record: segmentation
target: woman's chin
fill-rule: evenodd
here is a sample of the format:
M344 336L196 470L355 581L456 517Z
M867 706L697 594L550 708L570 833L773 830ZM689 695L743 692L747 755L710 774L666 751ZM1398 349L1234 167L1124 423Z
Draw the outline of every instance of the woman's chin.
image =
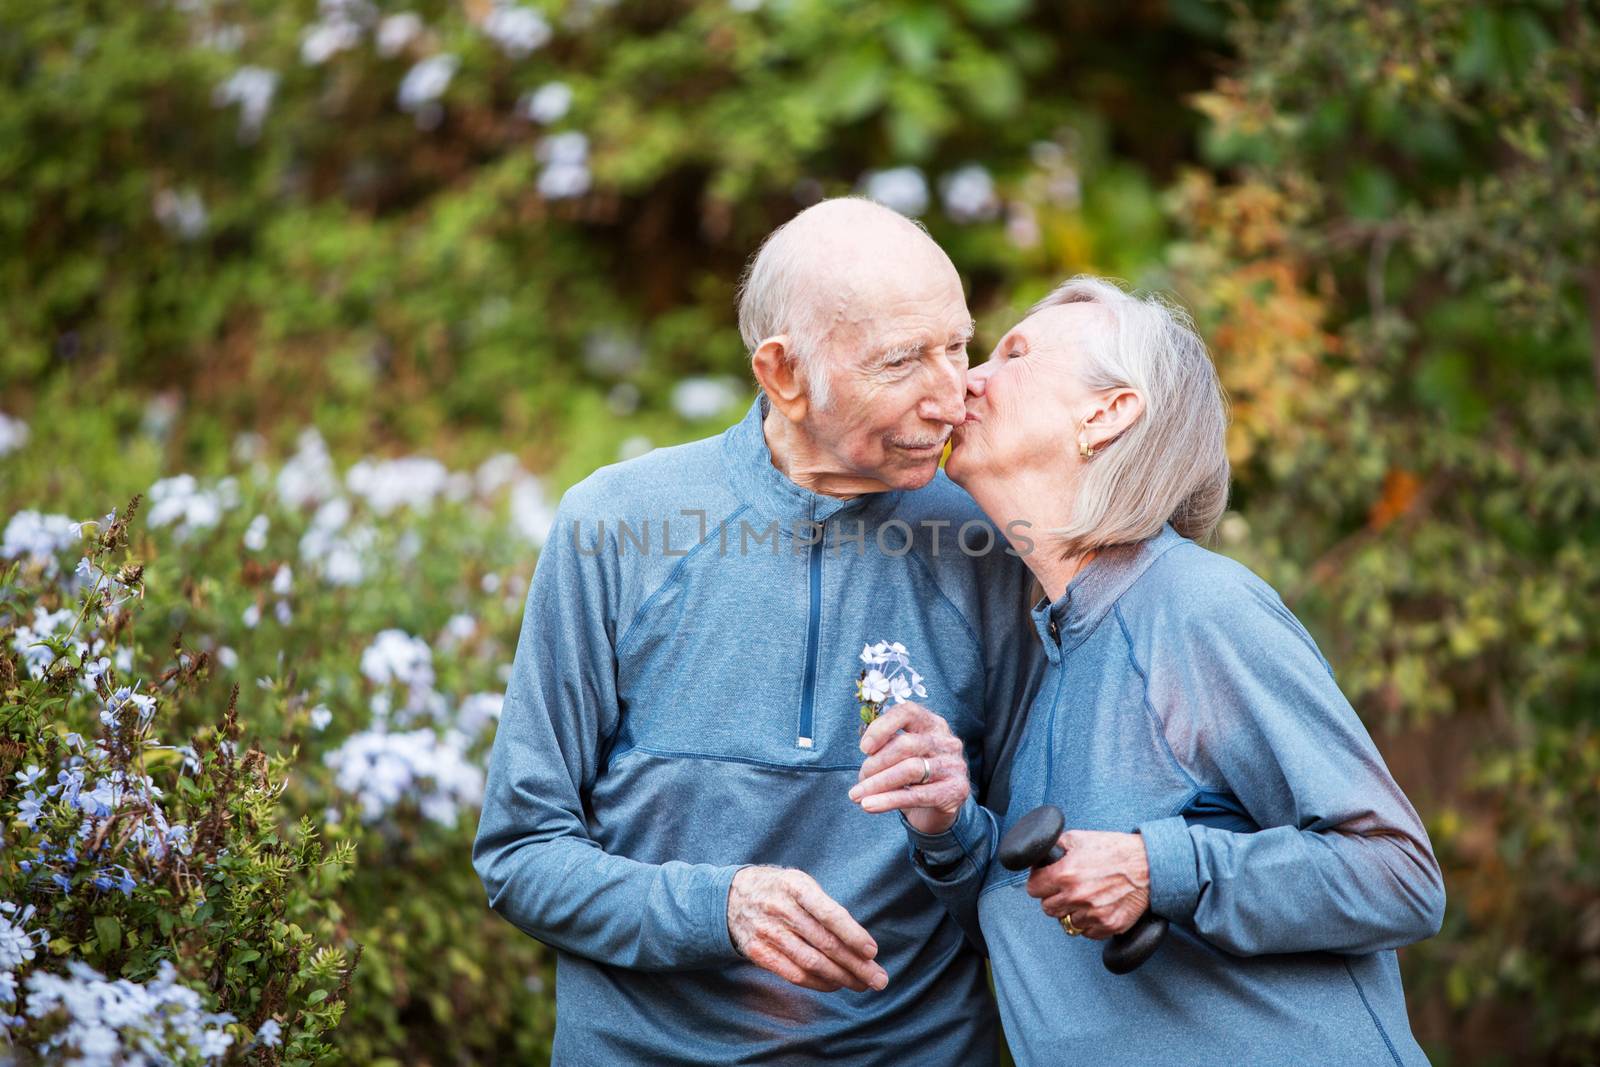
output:
M953 444L945 461L944 468L948 477L957 484L966 487L968 478L972 472L972 466L970 462L974 457L969 454L969 447L963 445L958 441Z

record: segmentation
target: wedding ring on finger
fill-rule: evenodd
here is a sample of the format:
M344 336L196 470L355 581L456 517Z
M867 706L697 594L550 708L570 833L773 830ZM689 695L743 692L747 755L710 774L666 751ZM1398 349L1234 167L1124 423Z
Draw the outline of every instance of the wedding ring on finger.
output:
M926 757L921 757L924 769L922 777L917 784L925 784L931 780L931 765L929 761Z
M1068 936L1075 937L1082 935L1083 931L1075 927L1070 914L1061 917L1059 921L1064 931Z

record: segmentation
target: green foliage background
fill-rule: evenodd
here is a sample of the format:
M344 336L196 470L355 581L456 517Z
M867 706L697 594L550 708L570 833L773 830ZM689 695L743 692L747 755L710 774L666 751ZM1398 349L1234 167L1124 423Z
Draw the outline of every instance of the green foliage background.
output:
M613 459L629 437L665 444L714 432L729 419L685 419L669 400L687 375L748 376L732 313L738 270L764 234L813 198L855 191L867 171L915 164L934 186L924 220L966 278L982 347L1063 276L1086 270L1174 291L1197 312L1234 403L1235 502L1220 543L1275 584L1315 633L1433 834L1451 894L1444 933L1403 953L1414 1026L1436 1063L1594 1063L1600 1056L1600 510L1600 13L1582 0L1065 4L1009 0L543 2L552 39L515 58L483 32L491 0L416 4L424 32L389 57L374 47L375 20L402 7L292 2L9 0L0 14L0 410L32 427L28 446L0 459L0 516L29 506L88 518L176 471L215 476L237 468L231 443L251 430L279 457L313 424L340 458L425 451L459 467L508 449L559 488ZM443 1062L548 1040L548 993L535 976L547 965L538 947L486 916L464 852L363 852L346 894L368 941L342 1025L357 1059ZM332 686L357 613L379 627L393 614L435 627L483 571L470 559L432 558L418 575L391 574L386 593L304 623L287 652L313 657ZM592 187L576 198L541 198L539 142L556 129L585 133ZM975 161L991 173L1004 209L990 221L959 221L940 201L937 178ZM254 134L214 91L244 64L278 72L271 108ZM415 62L437 52L460 58L435 111L397 107L397 87ZM357 43L316 64L301 59L306 32L341 9L361 28ZM572 87L572 110L549 129L520 113L520 95L556 78ZM193 559L224 587L239 574L217 547ZM169 205L193 193L205 223L186 237ZM280 649L242 647L241 677ZM499 606L488 621L513 642L517 615Z

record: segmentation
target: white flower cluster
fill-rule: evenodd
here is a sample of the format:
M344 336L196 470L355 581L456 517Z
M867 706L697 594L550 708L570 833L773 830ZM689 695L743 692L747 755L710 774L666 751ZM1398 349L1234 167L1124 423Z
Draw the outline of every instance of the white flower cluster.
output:
M689 420L700 420L715 417L723 412L740 399L739 385L734 379L726 377L691 377L680 380L673 388L671 395L671 403L675 411L683 418Z
M392 58L397 55L422 34L424 27L422 20L417 14L410 12L402 12L384 17L379 24L375 36L376 46L381 57Z
M397 101L401 109L418 115L419 124L430 126L437 123L437 117L428 109L442 97L459 67L459 58L450 54L442 53L425 58L414 65L403 78L397 92Z
M254 552L259 552L265 549L270 528L270 518L264 514L258 514L252 520L243 536L243 542L246 548Z
M19 449L25 445L29 437L29 429L26 423L19 419L10 418L0 411L0 456L4 455Z
M38 948L43 946L48 938L48 930L27 930L26 925L36 912L35 906L30 904L22 908L12 902L0 900L0 1042L4 1041L10 1028L20 1025L25 1021L23 1017L13 1013L17 998L16 976L14 972L26 962L34 959Z
M532 121L547 125L558 122L567 115L573 101L573 91L565 82L551 81L524 95L519 101L518 110Z
M440 494L459 500L470 493L472 486L470 475L452 474L442 463L432 458L413 456L390 460L362 460L353 465L346 474L346 486L355 495L362 498L375 513L386 516L403 506L425 511Z
M270 584L270 592L277 598L273 608L274 616L280 625L286 626L291 623L293 615L289 597L293 588L293 573L290 565L284 564L278 567ZM258 625L262 617L262 602L258 600L250 604L243 613L242 621L248 628L253 629ZM223 666L231 669L231 665L223 661ZM219 649L219 662L224 660ZM233 653L230 648L226 652Z
M238 104L240 109L238 135L240 140L251 141L257 136L269 110L278 85L279 75L271 69L253 66L242 66L213 91L213 106L222 107Z
M367 523L353 523L352 496L377 515L387 516L401 509L425 511L440 499L461 502L475 494L487 500L509 485L512 526L533 544L542 545L555 519L541 480L523 469L514 456L504 453L489 457L475 472L451 471L435 459L415 455L396 459L364 459L351 466L342 483L323 440L314 428L305 430L298 439L297 450L279 472L275 483L278 497L291 509L320 503L299 545L301 561L335 585L359 584L369 571L367 557L377 538L377 531ZM257 517L246 534L246 547L258 552L265 547L269 519Z
M907 216L916 217L924 213L928 204L929 194L927 181L922 171L915 166L903 166L890 169L868 172L861 177L859 187L863 195Z
M372 5L364 0L319 0L319 19L307 26L301 37L301 61L307 65L314 66L321 65L338 53L355 47L360 41L364 25L370 22L374 13Z
M364 579L368 569L367 555L376 539L376 532L369 524L348 525L353 509L347 497L333 497L319 507L299 544L299 553L302 560L320 573L325 580L334 585L356 585Z
M489 723L498 721L502 713L504 697L502 693L494 692L478 692L468 696L461 701L456 714L456 721L459 729L470 739L476 739L487 727Z
M13 648L21 658L30 676L36 678L41 677L55 657L54 650L40 642L47 637L66 637L78 616L68 607L52 612L36 604L33 622L18 625L13 638ZM78 658L86 657L90 650L87 642L75 636L70 643Z
M940 181L941 198L947 214L958 223L989 221L997 217L1001 206L992 177L986 168L977 163L970 163L942 177Z
M26 925L36 912L35 906L30 904L20 909L17 904L7 901L0 901L0 973L10 974L26 962L35 958L37 946L43 943L49 934L43 929L31 931L26 930Z
M306 428L298 437L296 451L280 470L276 482L276 493L286 506L295 509L333 497L339 491L339 481L331 458L321 435L315 428Z
M336 786L359 801L364 823L376 823L405 798L416 802L425 818L451 829L457 824L459 807L480 805L483 799L483 771L466 758L467 736L458 730L448 730L442 740L432 728L426 727L400 734L371 729L351 736L337 749L325 754L324 763L335 771Z
M484 19L482 25L483 32L500 47L505 54L514 59L524 58L551 40L552 29L548 21L537 11L528 7L497 0L494 7Z
M26 979L26 1015L38 1019L59 1011L66 1017L63 1027L39 1044L46 1061L74 1067L153 1067L183 1061L216 1062L224 1055L234 1039L223 1027L236 1020L231 1013L207 1013L198 993L179 982L172 961L162 960L156 976L144 985L124 978L112 982L81 960L67 962L68 976L36 972Z
M414 688L432 688L435 679L430 648L426 642L397 629L381 631L361 654L360 667L362 674L377 687L398 684Z
M148 494L150 506L146 520L151 527L176 525L175 533L180 540L217 525L225 511L238 505L238 481L231 477L222 478L213 487L204 488L193 475L185 473L157 481L150 489Z
M208 220L208 213L204 202L198 191L192 189L176 190L164 188L155 193L152 203L152 210L159 224L169 232L186 241L196 239L204 233Z
M52 576L58 572L57 554L68 547L76 546L81 538L81 523L61 514L46 514L33 510L25 510L14 514L8 522L0 542L0 557L11 559L26 557L27 562L41 566L47 575Z
M544 164L536 183L539 194L547 199L564 199L578 197L587 192L592 181L588 165L588 140L585 134L577 131L567 131L544 138L537 146L538 157Z
M867 666L858 682L858 694L863 704L881 705L891 696L898 705L914 696L925 698L927 693L922 676L912 668L906 647L902 643L881 641L875 645L865 645L859 659Z

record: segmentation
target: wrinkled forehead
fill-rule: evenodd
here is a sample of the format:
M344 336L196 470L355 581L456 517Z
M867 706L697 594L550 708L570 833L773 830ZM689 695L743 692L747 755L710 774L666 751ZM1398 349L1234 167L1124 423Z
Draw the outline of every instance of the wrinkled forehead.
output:
M816 294L815 320L823 336L832 343L896 342L947 343L949 337L970 331L971 320L960 279L948 259L935 249L932 256L894 258L878 263L842 262Z

